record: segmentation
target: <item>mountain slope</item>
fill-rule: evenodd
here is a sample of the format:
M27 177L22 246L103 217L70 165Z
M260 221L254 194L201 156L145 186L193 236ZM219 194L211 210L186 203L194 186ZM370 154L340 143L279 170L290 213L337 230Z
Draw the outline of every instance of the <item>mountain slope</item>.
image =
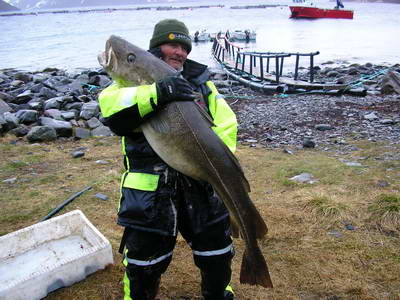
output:
M168 1L164 0L8 0L9 3L23 10L28 9L47 9L60 8L77 7L100 6L105 6L112 7L116 5L133 5L153 3L164 3Z
M9 4L4 1L0 0L0 12L4 12L13 11L19 10L18 8L13 6Z

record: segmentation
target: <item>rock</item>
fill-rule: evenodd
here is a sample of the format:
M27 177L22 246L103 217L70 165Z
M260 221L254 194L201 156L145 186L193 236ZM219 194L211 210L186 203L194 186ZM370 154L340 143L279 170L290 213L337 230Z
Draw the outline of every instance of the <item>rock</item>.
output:
M82 151L74 151L71 155L73 158L77 158L82 157L86 154Z
M345 163L347 166L354 167L362 167L362 164L358 162L347 162Z
M379 121L380 124L387 125L394 125L396 122L392 119L383 119Z
M0 99L0 114L2 114L6 112L10 112L12 110L11 108L4 100Z
M22 93L17 95L14 99L13 102L17 104L21 104L26 103L33 98L34 94L30 91L32 90L27 90Z
M94 196L97 198L104 201L108 200L108 196L105 195L100 193L98 193Z
M332 70L333 71L330 71L326 73L327 77L336 77L340 74L336 71Z
M0 99L5 101L9 103L9 102L13 101L14 97L11 95L7 93L0 91Z
M317 124L316 126L315 124L315 129L320 131L324 131L331 130L334 128L331 125L327 124Z
M87 122L88 127L91 129L97 128L98 127L102 125L102 124L97 118L93 117L94 118L89 119Z
M30 109L38 111L43 109L43 102L41 101L32 100L28 102L29 107Z
M107 127L103 125L100 126L91 131L92 136L97 136L95 137L104 136L112 136L114 135L111 130Z
M314 141L310 139L305 139L302 144L303 148L315 148L316 145Z
M57 109L48 109L44 111L44 116L52 118L58 120L63 120L61 111Z
M74 111L66 111L68 112L63 112L61 113L61 117L65 120L71 120L76 118L76 112Z
M347 73L350 75L355 75L359 74L359 70L355 67L351 67L348 71Z
M15 115L15 114L8 112L7 112L3 114L4 121L5 120L7 122L7 126L8 130L12 129L17 127L19 123L18 119Z
M90 130L85 128L77 127L74 132L74 137L77 139L83 139L91 137L91 132Z
M289 179L291 180L300 183L306 183L313 184L317 182L317 180L315 180L312 174L308 173L302 173L300 174L295 176Z
M1 182L8 184L13 184L17 181L17 177L13 177L13 178L6 179Z
M287 148L285 148L284 147L283 152L287 154L292 155L294 154L294 152Z
M64 109L68 111L69 110L75 109L76 110L80 111L84 103L82 102L75 102L71 103L66 103L68 104L64 105Z
M104 160L98 160L94 162L97 164L105 165L110 163L109 162Z
M0 114L0 135L1 135L7 131L8 130L7 125L7 123L3 116L3 114Z
M364 114L364 119L371 121L373 121L379 119L379 117L373 112L365 115Z
M97 102L92 101L84 104L83 105L81 109L80 116L83 119L88 120L94 117L96 117L99 112L99 106Z
M63 97L57 97L53 98L46 100L44 104L44 108L45 110L52 109L60 109L63 101Z
M342 236L342 234L336 230L332 230L328 232L328 236L329 235L333 236L337 238L341 238Z
M20 73L15 74L15 79L23 81L25 83L29 83L27 82L32 81L32 76L31 74L19 72Z
M57 133L57 136L62 137L68 137L72 136L72 126L69 122L57 120L51 119L53 118L44 117L40 117L40 121L41 125L51 127L55 129Z
M54 90L47 87L42 87L39 93L39 96L44 98L47 99L55 98L57 96L57 92Z
M381 84L381 93L384 94L390 94L395 93L400 94L400 73L393 71L389 71L385 76L382 81Z
M44 81L49 78L48 74L39 73L37 74L33 74L32 77L32 81L35 83L40 83Z
M22 125L19 125L15 128L9 131L13 134L18 137L22 137L28 134L29 130L29 129L26 125L20 124Z
M104 75L96 75L91 77L90 78L88 84L102 87L102 88L106 87L112 83L110 82L112 82L108 76Z
M24 82L20 80L13 80L10 84L10 86L15 87L19 87L25 84L24 83Z
M27 135L27 140L31 143L39 142L52 141L57 139L57 135L56 131L53 127L47 126L34 126L29 132Z
M389 182L388 182L384 180L378 180L376 184L377 186L382 188L390 186Z
M20 110L16 112L15 115L17 118L19 123L26 124L30 124L37 121L38 119L39 114L37 111L33 110Z

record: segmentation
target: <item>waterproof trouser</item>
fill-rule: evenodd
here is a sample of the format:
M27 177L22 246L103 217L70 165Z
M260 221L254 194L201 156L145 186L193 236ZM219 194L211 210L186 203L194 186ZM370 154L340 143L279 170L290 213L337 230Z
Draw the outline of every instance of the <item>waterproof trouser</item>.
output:
M125 295L124 300L154 300L157 294L161 276L166 270L172 259L172 255L176 240L176 236L165 236L140 230L127 228L126 239L126 249L124 263L126 270L124 277L124 291ZM230 236L229 217L215 224L200 233L193 234L184 230L179 230L192 249L195 265L200 269L201 277L201 288L203 296L205 300L216 300L233 299L226 297L225 289L229 285L231 278L231 261L234 255L234 251L232 241Z

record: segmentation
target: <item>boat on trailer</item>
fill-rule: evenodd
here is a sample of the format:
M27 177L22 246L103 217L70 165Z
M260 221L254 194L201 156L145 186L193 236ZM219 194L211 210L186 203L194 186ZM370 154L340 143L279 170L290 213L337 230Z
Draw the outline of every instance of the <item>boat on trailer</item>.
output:
M347 19L353 19L354 14L353 10L345 10L341 0L337 0L337 5L333 9L329 9L316 7L313 3L309 3L305 0L294 0L295 5L289 6L291 13L290 18L307 18L311 19L324 18Z

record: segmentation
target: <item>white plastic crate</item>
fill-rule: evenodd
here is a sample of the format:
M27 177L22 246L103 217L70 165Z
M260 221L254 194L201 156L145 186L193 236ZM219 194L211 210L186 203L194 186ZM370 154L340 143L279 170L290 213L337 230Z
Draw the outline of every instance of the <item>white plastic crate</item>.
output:
M5 235L0 237L0 300L40 299L46 296L50 292L62 287L68 286L85 278L89 275L106 266L113 263L113 257L110 243L89 221L79 209Z

